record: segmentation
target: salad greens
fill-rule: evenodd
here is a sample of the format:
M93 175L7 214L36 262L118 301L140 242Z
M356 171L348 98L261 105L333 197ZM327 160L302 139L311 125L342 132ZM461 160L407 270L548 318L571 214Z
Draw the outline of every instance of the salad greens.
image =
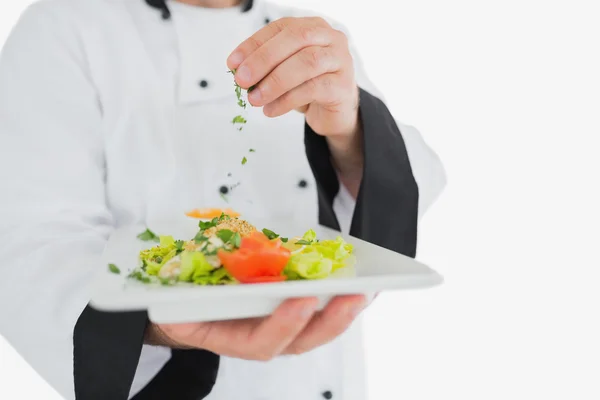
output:
M167 285L174 285L178 283L185 283L199 285L222 285L239 283L221 263L222 252L235 253L242 246L243 238L256 232L256 228L242 220L221 213L221 216L208 220L201 220L198 225L200 230L190 241L176 240L171 236L157 236L151 241L159 241L156 246L143 250L139 254L139 267L129 274L129 278L145 283L153 283ZM281 247L289 252L289 258L282 274L288 280L313 280L326 278L340 268L349 267L354 264L353 246L340 237L333 240L318 240L315 230L308 230L302 237L285 238L273 231L265 228L262 232L264 239L275 243L279 242ZM137 236L142 240L149 240L147 231ZM116 273L121 271L113 264L109 264L110 271Z
M303 246L293 252L284 272L290 279L322 279L339 269L353 264L353 246L339 237L334 240L317 241L315 231L309 230L302 239L291 243L294 247L299 245Z

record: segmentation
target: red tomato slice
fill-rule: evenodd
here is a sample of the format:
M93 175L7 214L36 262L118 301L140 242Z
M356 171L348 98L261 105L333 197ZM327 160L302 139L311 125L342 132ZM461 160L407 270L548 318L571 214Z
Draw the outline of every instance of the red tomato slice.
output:
M219 251L218 255L224 267L234 278L243 283L248 283L255 282L259 279L268 279L268 281L281 280L285 279L282 273L290 257L290 252L286 249L272 246L254 247L257 243L251 241L251 247L247 247L233 252Z
M265 248L280 248L282 244L280 240L270 240L267 236L260 232L254 232L248 236L243 238L239 249L244 249L255 250Z

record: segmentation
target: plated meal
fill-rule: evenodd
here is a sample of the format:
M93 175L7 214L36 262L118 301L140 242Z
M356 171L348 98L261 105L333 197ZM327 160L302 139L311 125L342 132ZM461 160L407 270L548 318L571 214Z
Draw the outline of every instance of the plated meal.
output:
M222 212L219 216L199 220L199 232L190 240L178 240L171 236L160 236L149 230L138 235L138 239L158 243L152 247L139 252L139 265L129 274L129 278L148 284L176 285L181 284L212 285L227 285L278 282L288 280L315 280L327 278L339 269L354 267L353 246L340 237L333 240L319 240L314 230L309 230L301 236L289 238L283 237L268 229L259 230L247 221L234 216ZM187 215L204 217L215 214L196 210ZM116 265L110 263L109 268L114 273L121 272Z

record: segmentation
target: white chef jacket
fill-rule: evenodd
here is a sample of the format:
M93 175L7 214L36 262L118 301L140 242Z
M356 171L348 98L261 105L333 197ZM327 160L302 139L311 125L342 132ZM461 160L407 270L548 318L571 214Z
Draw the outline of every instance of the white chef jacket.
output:
M233 82L225 64L228 54L241 42L270 21L286 16L304 16L312 14L255 0L252 10L199 8L169 1L172 19L166 22L142 0L45 0L30 7L21 18L0 55L0 267L0 331L34 369L67 399L74 399L72 329L89 300L92 272L100 266L98 259L110 234L118 226L141 223L153 227L196 207L227 206L241 211L247 219L267 217L317 222L317 203L315 182L303 149L304 118L295 112L272 120L264 116L261 109L249 107L243 114L249 123L239 132L230 122L240 111L235 98ZM366 398L359 322L339 339L306 355L280 358L266 363L222 358L216 385L208 400L319 399L322 392L331 391L335 399L362 400ZM414 128L399 123L419 192L419 216L427 210L445 186L445 175L438 158ZM144 346L131 393L132 397L147 384L170 358L169 349ZM343 230L348 233L354 200L342 188L334 205ZM378 95L364 71L356 51L352 47L358 84L371 94ZM249 162L243 167L240 161L245 155Z

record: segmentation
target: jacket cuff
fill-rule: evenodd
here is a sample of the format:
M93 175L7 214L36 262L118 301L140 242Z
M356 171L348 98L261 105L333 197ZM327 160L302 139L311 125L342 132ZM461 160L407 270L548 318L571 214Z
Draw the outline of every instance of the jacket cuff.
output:
M142 350L145 330L149 322L146 312L100 312L88 305L81 315L75 327L74 336L74 366L75 392L77 400L128 400ZM218 355L202 350L172 350L171 358L153 379L131 400L157 400L161 399L200 400L209 395L216 381L220 359Z
M414 178L403 137L393 117L384 103L364 90L360 88L360 115L363 131L364 165L363 175L350 230L350 235L411 257L416 255L418 215L418 188ZM339 190L340 186L326 139L313 131L308 124L305 124L305 145L307 157L317 183L319 207L319 223L332 229L341 230L333 208L333 202Z
M74 373L75 395L77 400L104 400L108 399L121 400L127 400L136 371L142 349L145 331L148 321L147 312L127 312L119 313L101 312L88 305L78 319L74 331Z

